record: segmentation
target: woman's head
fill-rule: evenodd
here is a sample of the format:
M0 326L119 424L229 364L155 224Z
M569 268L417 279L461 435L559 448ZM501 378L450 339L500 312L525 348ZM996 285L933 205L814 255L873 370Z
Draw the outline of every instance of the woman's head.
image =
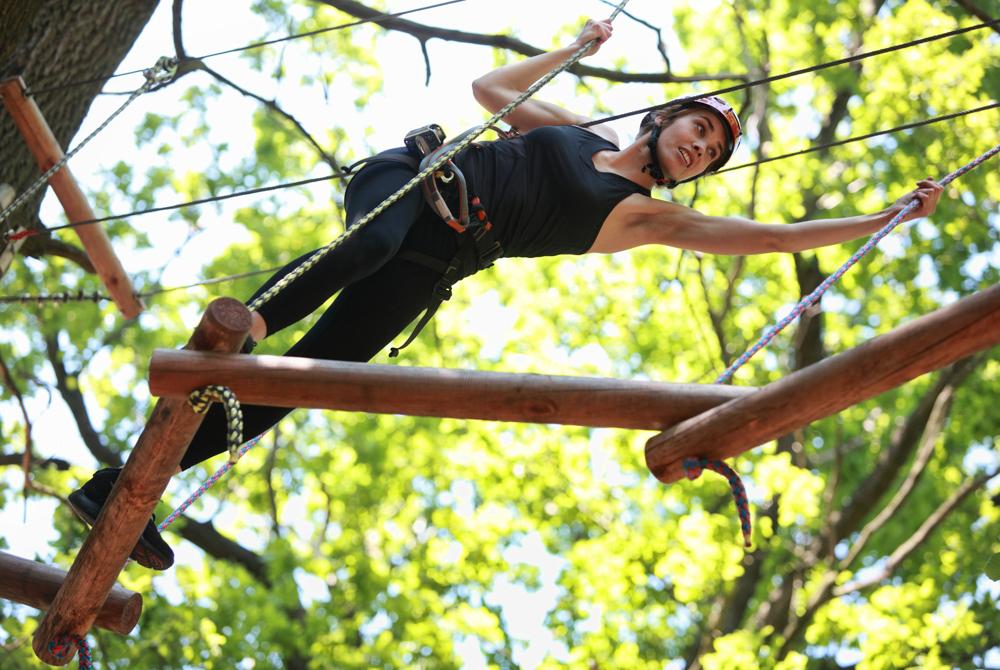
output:
M652 157L647 169L659 183L672 187L718 170L728 161L739 142L742 131L739 119L731 107L722 98L712 96L703 98L686 98L673 101L647 114L640 123L639 136L649 135L647 142ZM664 155L659 144L660 134L666 130L669 136L670 150ZM661 163L665 161L667 165L667 171Z

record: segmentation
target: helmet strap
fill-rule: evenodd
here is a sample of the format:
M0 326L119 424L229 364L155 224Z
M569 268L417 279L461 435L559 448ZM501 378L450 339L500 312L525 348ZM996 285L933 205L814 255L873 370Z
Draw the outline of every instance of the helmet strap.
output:
M656 123L650 133L650 137L647 141L647 145L650 155L650 162L643 166L642 172L647 173L654 179L656 184L662 186L666 186L671 189L676 186L678 182L666 178L658 158L657 147L659 137L663 127L658 123Z

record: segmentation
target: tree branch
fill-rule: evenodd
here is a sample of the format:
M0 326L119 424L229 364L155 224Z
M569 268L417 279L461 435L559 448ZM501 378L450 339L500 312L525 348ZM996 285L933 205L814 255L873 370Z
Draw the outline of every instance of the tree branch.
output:
M298 132L313 146L323 161L329 165L332 170L339 171L339 164L335 158L326 151L314 137L310 134L296 117L287 112L273 100L268 100L238 85L206 65L201 61L194 61L188 60L187 62L192 64L193 69L201 70L207 73L218 81L231 87L243 95L257 101L293 125Z
M1000 474L1000 471L992 471L967 480L927 518L918 530L889 556L880 572L865 579L849 583L835 590L834 595L838 597L850 594L865 589L891 577L897 567L919 548L960 504L972 493L982 487L989 481Z
M19 253L26 257L41 258L45 256L61 257L77 265L89 274L96 274L96 270L86 252L81 248L52 237L48 232L25 239L24 245L20 248ZM45 229L39 221L33 228L37 229Z
M31 466L32 469L51 468L61 471L67 471L72 466L69 462L62 459L54 458L46 458L44 459L32 459ZM0 466L23 465L24 459L24 455L15 453L13 454L0 454Z
M23 396L12 375L4 359L0 356L0 375L2 375L4 385L15 398L20 408L25 425L25 442L24 451L20 458L23 471L25 491L28 490L33 456L33 446L31 434L32 430L32 424L24 402Z
M272 581L268 575L265 562L259 555L221 534L210 521L202 522L183 516L181 522L174 529L180 536L196 545L206 553L214 558L240 565L252 576L260 582L268 587L272 586Z
M995 20L997 17L990 16L990 14L977 6L970 0L954 0L958 5L983 22L989 22ZM1000 33L1000 25L995 25L991 27L995 32Z
M101 464L113 467L119 467L123 464L121 456L107 447L102 440L90 421L84 398L78 387L75 376L68 373L62 359L56 335L45 335L46 354L56 376L57 388L73 416L85 445L90 452Z
M899 430L892 436L889 447L881 452L877 464L869 476L858 485L832 520L838 541L848 536L859 526L862 519L868 515L888 489L903 465L918 446L920 438L927 426L939 396L956 390L974 370L982 359L970 357L943 370L934 385L925 393L917 407L908 417Z
M911 466L906 478L892 499L862 530L852 545L849 553L840 563L840 570L847 570L858 557L872 535L889 522L900 509L921 478L933 454L935 445L943 430L950 412L954 392L954 388L947 388L937 397L930 415L927 426L921 439L921 445Z
M453 42L493 47L528 56L538 55L546 51L505 35L488 35L434 27L395 17L378 19L371 21L386 29L408 34L423 42L435 38ZM705 81L746 81L748 75L729 73L678 76L668 73L631 73L577 64L566 70L578 76L598 77L609 81L625 83L687 83ZM383 14L355 0L315 0L360 19L370 20Z

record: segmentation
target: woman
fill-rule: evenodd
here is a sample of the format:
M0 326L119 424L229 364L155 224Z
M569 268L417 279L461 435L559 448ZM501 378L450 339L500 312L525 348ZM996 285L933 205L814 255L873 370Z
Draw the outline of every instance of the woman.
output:
M670 104L643 119L637 140L620 149L615 131L606 126L578 127L589 119L534 98L517 107L505 120L521 134L517 138L476 145L454 161L468 184L469 195L478 197L493 227L475 246L467 242L490 226L460 233L445 225L417 189L410 192L253 313L252 339L258 341L302 319L340 290L332 305L286 355L331 360L368 361L406 328L442 292L441 274L450 262L454 281L489 265L498 252L507 257L616 252L652 243L722 255L793 252L844 242L876 232L914 197L920 204L906 219L928 216L935 208L943 188L928 178L890 207L874 214L773 226L733 217L708 216L682 205L649 197L653 184L675 185L717 170L732 154L741 136L740 120L725 101L715 97ZM612 33L610 21L588 22L579 37L565 48L499 68L472 82L475 99L494 114L592 39L598 40L587 55L595 54ZM415 175L412 159L384 160L368 164L353 178L345 195L346 219L353 224ZM183 470L226 450L223 411L215 405L180 463ZM93 522L120 471L107 468L69 497L75 511L86 521ZM144 566L166 570L174 555L150 522L131 556ZM262 434L289 412L284 408L244 406L245 437ZM257 292L262 293L312 254L308 254L288 265ZM386 153L398 156L408 153L400 148Z

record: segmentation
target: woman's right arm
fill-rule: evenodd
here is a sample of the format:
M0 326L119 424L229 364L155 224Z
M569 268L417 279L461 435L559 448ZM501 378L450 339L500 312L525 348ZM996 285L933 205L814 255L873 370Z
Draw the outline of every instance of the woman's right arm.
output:
M592 55L598 51L601 44L611 36L612 30L610 19L598 22L588 21L580 35L571 45L498 68L474 80L472 86L475 99L488 111L494 114L520 95L540 78L563 63L580 48L593 38L599 40L585 55ZM588 122L589 118L572 112L554 104L532 98L525 101L502 119L521 132L527 132L538 127L550 125L572 125ZM602 126L595 126L592 130L617 143L617 136L612 129Z

